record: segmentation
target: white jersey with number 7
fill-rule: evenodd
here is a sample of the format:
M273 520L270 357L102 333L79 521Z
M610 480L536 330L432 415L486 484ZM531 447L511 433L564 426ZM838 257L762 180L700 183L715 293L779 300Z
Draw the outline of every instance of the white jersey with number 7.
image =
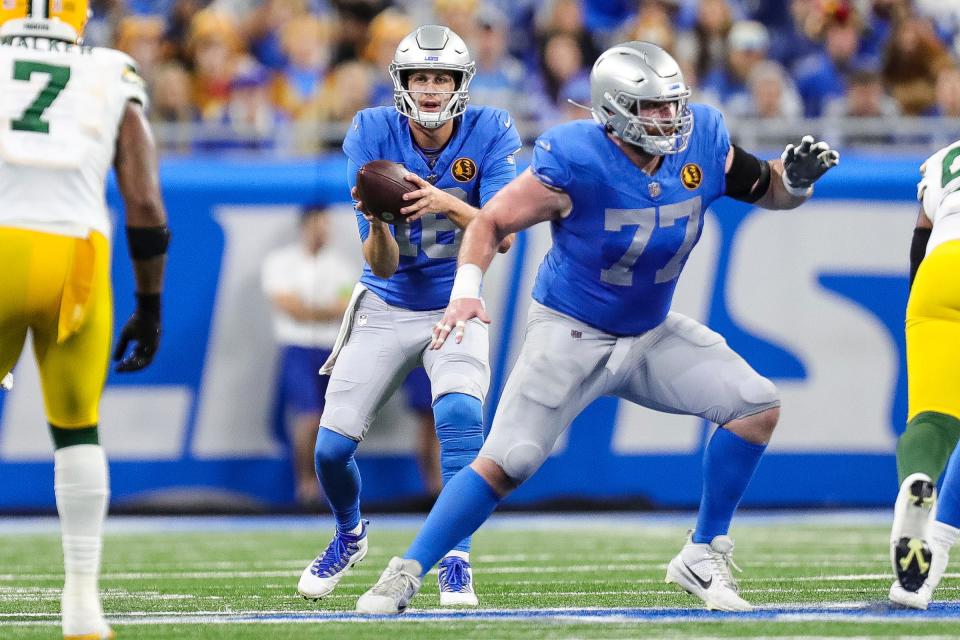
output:
M44 38L13 36L0 43L0 226L12 226L82 236L95 229L109 238L111 227L104 196L106 175L113 161L119 125L127 102L132 99L146 106L145 87L130 56L115 50L81 46Z

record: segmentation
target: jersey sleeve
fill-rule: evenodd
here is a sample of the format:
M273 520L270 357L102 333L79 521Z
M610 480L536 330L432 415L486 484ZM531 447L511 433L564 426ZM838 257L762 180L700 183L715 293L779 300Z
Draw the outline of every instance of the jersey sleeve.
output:
M141 76L133 59L124 53L114 51L115 57L115 67L112 72L118 76L117 85L119 89L119 94L124 104L129 101L135 101L142 105L145 110L149 107L145 81Z
M359 167L377 158L373 155L378 147L375 128L372 124L364 111L360 111L354 116L343 142L342 149L347 158Z
M565 158L560 147L551 131L547 131L535 140L534 152L530 167L533 174L539 181L551 188L567 191L573 180L574 173L571 169L569 160Z
M955 144L940 150L924 162L920 169L922 177L918 185L918 199L921 203L923 212L934 223L939 210L945 206L952 209L958 206L960 187L960 142Z
M356 184L356 176L360 166L356 163L348 155L347 168L347 176L348 188L351 194ZM369 234L369 223L360 211L354 208L354 212L357 220L359 232L361 240L365 242ZM355 204L356 200L351 201Z
M484 158L481 166L479 190L481 207L516 176L516 155L522 145L519 135L510 115L501 111L495 120L497 127L501 133Z

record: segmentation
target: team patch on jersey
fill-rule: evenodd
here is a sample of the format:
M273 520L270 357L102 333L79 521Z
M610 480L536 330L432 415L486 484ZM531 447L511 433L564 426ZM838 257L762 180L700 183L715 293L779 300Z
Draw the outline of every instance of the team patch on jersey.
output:
M476 163L471 159L466 157L462 157L455 160L452 165L451 172L454 178L460 182L468 182L476 176L477 172L477 168Z
M692 163L686 163L681 170L681 181L684 187L689 190L694 190L699 187L703 180L703 173L699 165Z

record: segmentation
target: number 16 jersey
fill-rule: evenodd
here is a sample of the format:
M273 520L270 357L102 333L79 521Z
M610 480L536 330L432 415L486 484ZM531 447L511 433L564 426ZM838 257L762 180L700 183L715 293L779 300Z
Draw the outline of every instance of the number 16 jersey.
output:
M731 144L719 111L703 105L691 105L695 122L688 147L681 153L666 156L652 177L641 171L594 121L580 120L553 127L536 140L531 170L544 185L564 191L573 202L570 214L552 223L553 244L540 267L532 296L542 304L615 336L639 335L665 320L679 275L702 230L704 210L725 191L725 160Z
M105 200L105 179L113 160L119 127L127 102L132 99L146 106L145 86L131 59L123 53L109 49L80 46L46 38L14 36L0 41L0 225L83 236L93 229L110 237L111 226Z

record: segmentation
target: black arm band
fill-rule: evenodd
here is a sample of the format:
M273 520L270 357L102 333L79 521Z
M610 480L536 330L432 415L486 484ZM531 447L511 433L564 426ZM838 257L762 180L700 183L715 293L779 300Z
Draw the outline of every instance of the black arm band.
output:
M726 176L726 189L725 194L735 199L749 203L753 203L760 199L767 191L770 185L771 173L768 163L745 151L736 145L732 145L733 153L733 162Z
M151 227L134 227L126 226L126 232L130 255L135 261L146 260L166 254L170 238L170 233L167 226Z
M932 229L928 228L918 228L914 228L911 245L910 254L910 287L912 288L917 272L924 257L926 252L926 248L931 234Z

